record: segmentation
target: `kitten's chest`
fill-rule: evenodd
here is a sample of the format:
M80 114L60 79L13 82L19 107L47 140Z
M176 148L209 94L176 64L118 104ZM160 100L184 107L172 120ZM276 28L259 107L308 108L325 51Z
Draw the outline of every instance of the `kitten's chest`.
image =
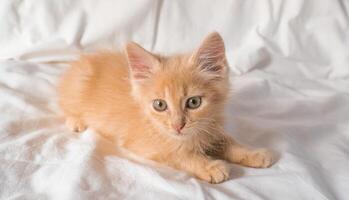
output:
M204 147L202 152L206 155L217 158L221 157L224 153L226 149L227 143L225 139L223 138L219 139L216 140L212 141L211 141L209 145L205 146Z

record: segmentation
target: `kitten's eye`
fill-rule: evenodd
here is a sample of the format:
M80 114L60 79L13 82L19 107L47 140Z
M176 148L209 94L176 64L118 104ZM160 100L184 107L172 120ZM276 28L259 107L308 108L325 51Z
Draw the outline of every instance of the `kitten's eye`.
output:
M153 101L153 108L157 111L161 112L166 110L167 109L167 105L165 101L160 99L157 99Z
M198 108L201 104L201 97L197 96L196 97L192 97L188 99L186 103L186 107L190 109L194 109Z

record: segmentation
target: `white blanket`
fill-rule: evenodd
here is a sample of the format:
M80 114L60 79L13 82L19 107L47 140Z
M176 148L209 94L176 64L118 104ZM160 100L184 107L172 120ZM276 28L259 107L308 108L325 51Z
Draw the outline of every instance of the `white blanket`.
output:
M0 9L0 199L55 199L59 200L112 199L262 199L288 200L303 199L325 200L348 199L349 183L349 2L344 0L280 0L172 1L133 0L123 1L69 0L1 0ZM232 70L233 84L232 99L228 110L229 118L227 128L238 141L254 147L265 147L273 149L279 155L275 165L268 169L253 169L231 164L231 180L217 185L204 183L181 172L149 163L143 163L122 157L114 145L91 130L78 135L67 130L56 103L55 85L60 74L66 69L67 65L58 62L73 60L79 52L96 50L101 48L118 49L127 41L134 40L150 50L167 54L189 51L199 44L203 37L214 30L219 31L225 40L228 59Z

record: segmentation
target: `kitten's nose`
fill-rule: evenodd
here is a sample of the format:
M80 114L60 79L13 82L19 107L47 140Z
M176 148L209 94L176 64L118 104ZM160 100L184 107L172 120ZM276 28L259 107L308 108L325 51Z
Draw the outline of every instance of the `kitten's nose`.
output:
M172 124L172 126L179 134L180 132L183 128L185 125L185 123L179 123L177 124Z

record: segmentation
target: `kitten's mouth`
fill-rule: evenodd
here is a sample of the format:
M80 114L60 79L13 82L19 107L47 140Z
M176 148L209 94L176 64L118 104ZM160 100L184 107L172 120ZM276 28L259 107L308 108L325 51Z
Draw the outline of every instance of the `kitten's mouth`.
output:
M175 131L175 134L178 135L183 135L183 132L181 131Z
M183 131L181 130L179 131L171 129L171 132L170 130L171 134L178 136L180 136L184 135Z
M184 129L178 130L180 131L172 129L170 130L170 134L178 138L180 138L187 137L189 134L187 129L183 128Z

